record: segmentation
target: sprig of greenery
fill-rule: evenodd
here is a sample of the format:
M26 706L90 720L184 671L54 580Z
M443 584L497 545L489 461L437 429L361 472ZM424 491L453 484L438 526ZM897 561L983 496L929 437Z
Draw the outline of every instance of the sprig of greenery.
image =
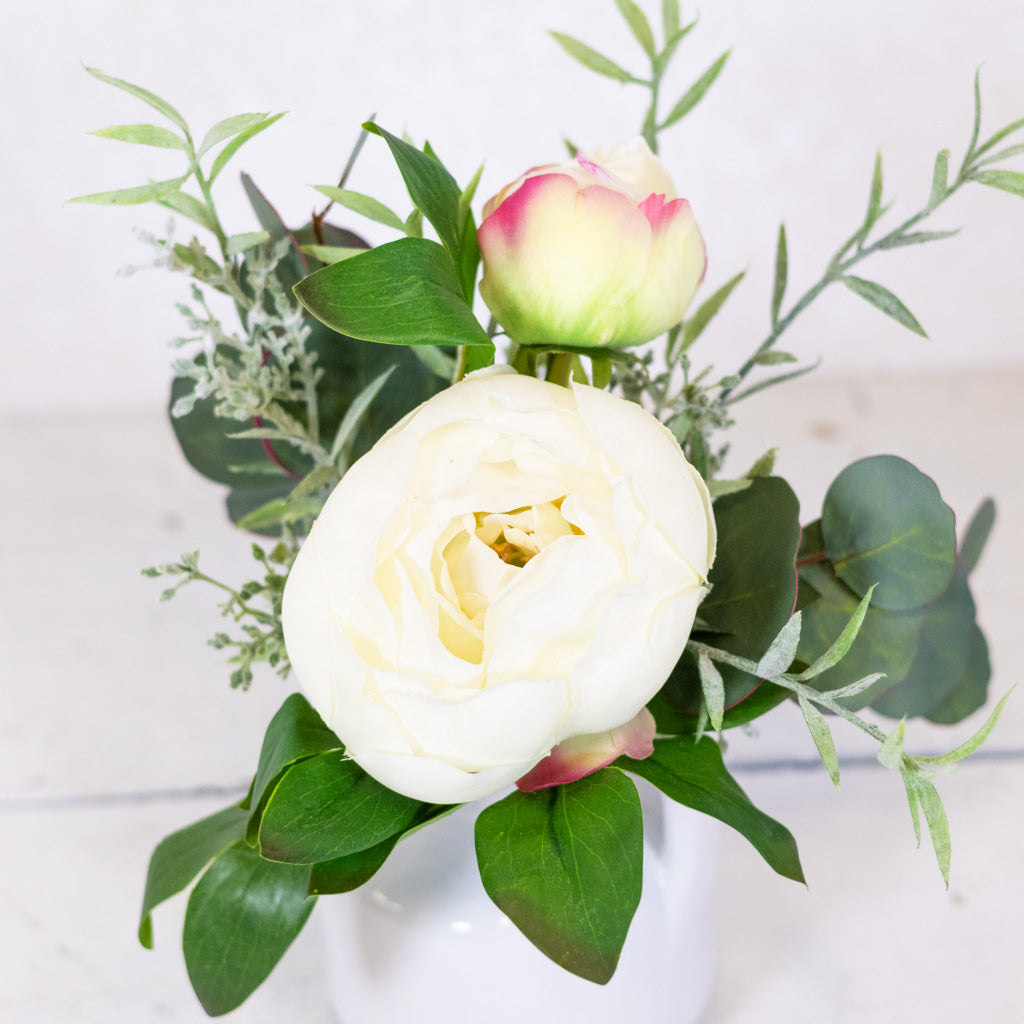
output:
M148 578L176 578L176 582L161 593L161 601L171 600L184 585L199 581L212 585L229 596L219 605L222 615L238 624L242 635L234 636L219 630L208 642L214 649L235 651L228 662L235 666L230 676L231 688L248 689L253 679L252 665L265 661L283 677L290 673L290 665L285 646L281 621L281 611L285 581L299 549L296 534L286 527L277 543L269 551L254 542L251 553L261 568L262 577L248 580L237 589L207 574L199 568L199 550L184 553L177 562L161 564L141 571Z
M662 44L658 48L653 30L645 14L633 0L615 0L617 8L649 60L649 77L635 75L611 59L572 36L553 30L550 34L568 54L592 71L625 84L639 85L650 93L649 105L643 121L642 134L652 151L658 153L658 134L682 120L704 97L725 66L731 51L721 54L691 85L663 117L659 112L663 80L680 44L697 25L699 18L682 25L678 0L662 0L661 14Z

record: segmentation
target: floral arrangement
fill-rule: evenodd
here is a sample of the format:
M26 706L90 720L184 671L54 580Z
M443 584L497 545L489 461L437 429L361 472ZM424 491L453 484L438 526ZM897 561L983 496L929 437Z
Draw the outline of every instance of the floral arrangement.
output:
M923 813L943 876L949 878L950 834L933 778L978 748L993 727L1003 701L973 738L942 757L917 757L903 750L906 717L953 724L986 703L990 666L968 583L995 514L986 500L960 536L935 483L897 456L866 458L847 467L830 486L819 518L801 525L796 498L767 451L742 477L721 477L734 404L809 371L777 345L796 317L836 282L914 332L925 331L892 291L852 271L876 252L938 241L954 232L921 228L956 191L974 182L1024 196L1024 173L994 166L1024 151L1021 119L983 140L978 78L973 132L958 167L940 151L922 210L885 232L881 158L875 162L866 211L811 289L787 305L787 236L779 227L768 334L742 366L722 376L700 362L696 344L744 275L736 275L692 306L706 276L705 245L693 210L657 157L659 138L701 100L727 62L723 54L665 114L658 109L663 75L694 23L682 24L676 0L663 0L661 43L633 0L615 2L650 63L649 76L635 75L573 37L552 33L564 49L589 69L651 93L638 139L529 170L472 213L479 174L461 188L434 151L368 122L338 184L317 187L329 203L300 228L288 227L248 175L241 175L259 229L230 235L222 224L211 191L238 150L282 115L242 114L216 123L199 141L168 101L92 68L89 74L148 103L171 125L118 125L96 135L183 153L180 177L78 199L108 205L156 202L203 230L186 241L151 237L158 263L193 280L171 397L171 419L184 455L200 473L227 488L230 519L256 534L254 578L235 586L207 576L195 551L146 572L170 581L163 598L198 580L225 591L224 616L235 626L209 641L230 654L232 687L247 688L262 661L299 683L269 724L247 798L164 839L152 854L139 934L151 946L153 908L191 885L182 943L192 983L208 1014L232 1011L262 982L303 926L318 896L349 891L370 880L402 838L469 801L481 801L475 832L481 881L490 897L540 950L568 970L599 984L611 978L640 896L643 820L634 777L743 833L774 871L799 881L803 873L792 834L751 804L722 762L723 735L787 701L802 715L834 784L840 773L829 724L841 718L879 741L878 759L904 783L918 840ZM345 186L360 148L371 135L389 148L413 204L407 216ZM326 218L338 205L401 236L376 247ZM232 328L210 309L209 293L226 295L238 317ZM896 723L888 732L857 714L866 707ZM485 325L474 310L477 289L491 316Z

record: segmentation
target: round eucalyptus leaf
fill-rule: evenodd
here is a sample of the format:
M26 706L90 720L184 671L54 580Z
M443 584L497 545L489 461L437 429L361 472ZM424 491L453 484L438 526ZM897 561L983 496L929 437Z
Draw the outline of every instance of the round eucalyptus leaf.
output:
M860 597L874 584L878 584L872 603L876 607L896 611L918 608L933 600L947 588L954 569L956 542L953 511L944 503L934 482L904 459L886 455L863 459L848 466L831 485L823 505L822 524L826 553L840 579Z

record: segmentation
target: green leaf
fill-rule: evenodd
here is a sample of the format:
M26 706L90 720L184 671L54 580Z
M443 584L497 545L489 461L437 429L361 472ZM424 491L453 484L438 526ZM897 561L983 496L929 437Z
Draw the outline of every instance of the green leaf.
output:
M212 232L216 232L216 226L205 204L195 197L184 192L176 191L168 194L157 200L160 205L184 216L203 227Z
M99 205L136 205L159 200L172 193L176 192L187 179L189 174L176 178L150 183L146 185L73 197L67 201Z
M860 597L875 583L879 586L873 602L881 609L904 610L919 608L943 593L953 573L956 547L954 515L942 499L934 482L910 463L895 456L882 455L859 460L842 471L829 488L823 505L822 526L826 552L839 578Z
M876 586L872 585L863 596L853 615L848 621L834 643L805 670L796 677L800 681L807 681L819 675L840 662L845 657L856 638L862 625Z
M773 330L777 325L787 285L788 269L788 252L786 232L784 224L780 224L777 242L771 310L771 323Z
M271 720L265 732L252 789L252 811L248 835L250 841L254 843L262 811L273 788L287 769L300 762L328 751L343 752L344 748L340 740L326 725L302 694L292 693L283 703Z
M88 67L84 69L96 79L120 89L126 92L152 107L179 127L188 137L188 127L181 115L166 101L149 91L120 79L105 74L97 68Z
M399 345L440 344L492 345L489 337L462 296L461 286L448 253L434 241L405 237L319 270L295 286L295 294L311 313L333 329L354 338Z
M768 649L758 662L757 673L760 678L772 678L780 676L785 673L794 660L799 643L801 630L801 613L796 611L786 623L772 642Z
M974 108L972 134L964 158L964 167L968 165L975 155L975 149L979 137L981 121L981 114L980 67L976 71L974 78Z
M642 10L631 0L615 0L619 11L627 23L632 33L649 57L654 58L656 54L656 49L653 33L650 25Z
M671 39L680 29L681 19L681 14L678 0L662 0L661 5L661 13L664 38L667 40Z
M773 870L785 877L801 882L805 882L794 838L787 829L755 807L725 767L719 746L712 738L706 736L695 743L687 738L655 739L653 755L643 760L627 762L629 771L646 779L673 800L725 823L749 840Z
M607 768L573 783L529 793L516 792L481 811L475 827L477 857L484 889L495 903L536 947L567 971L602 985L612 977L631 921L640 900L642 879L643 831L641 805L634 783L617 769Z
M654 72L658 75L663 74L680 43L697 25L699 18L696 18L685 26L676 28L674 32L665 36L666 41L663 50L658 54L653 63Z
M802 693L797 699L806 724L828 774L835 787L840 788L840 769L833 739L827 723L824 717L817 707L807 698Z
M128 124L111 126L90 132L94 136L130 143L177 150L187 150L187 144L183 138L169 129L149 124Z
M316 901L307 895L310 867L270 863L253 851L239 844L219 855L197 884L188 901L182 942L189 978L204 1010L211 1016L223 1015L238 1007L263 982L301 930Z
M244 836L247 812L236 806L230 806L169 835L158 844L151 857L148 868L138 934L141 945L153 949L152 919L151 914L156 906L185 889L199 874L211 860Z
M686 92L673 108L667 117L660 126L662 130L678 122L696 106L704 96L724 67L731 53L731 49L722 54Z
M721 731L723 722L725 694L723 680L721 674L709 657L702 652L698 657L698 668L704 700L704 704L710 722L714 731Z
M908 792L912 791L924 814L938 864L947 889L949 885L949 875L951 855L951 842L947 817L940 797L933 783L919 775L906 775L906 781Z
M903 748L905 736L905 721L900 721L897 725L885 738L876 755L878 762L889 770L902 775L904 753Z
M359 392L348 407L335 435L330 454L331 459L336 465L342 453L351 442L368 411L370 406L396 368L391 365Z
M893 236L879 241L877 245L879 250L886 250L952 238L960 233L960 229L951 230L914 232L906 234Z
M405 222L386 205L371 197L358 192L332 186L312 186L319 192L340 205L369 219L405 233Z
M1019 196L1024 197L1024 172L1005 170L988 170L976 172L971 178L982 184Z
M227 240L227 251L229 255L238 255L250 249L269 241L270 236L268 231L262 230L260 231L241 233L230 236Z
M245 143L268 128L283 116L285 112L281 112L262 121L239 133L219 152L211 167L208 182L211 186L229 161Z
M965 575L970 575L976 567L983 551L995 522L996 514L995 504L991 498L986 498L975 512L967 526L961 541L958 562Z
M948 184L948 165L951 152L947 149L943 149L937 154L934 166L931 190L926 210L931 210L946 198Z
M771 366L780 364L797 362L797 357L790 353L784 351L772 349L756 353L753 358L753 362L757 365Z
M700 335L711 320L719 311L734 289L745 276L745 272L740 272L713 293L684 323L680 352L686 352Z
M204 154L221 142L251 128L262 126L266 120L270 117L269 113L244 113L229 117L218 122L208 130L204 137L197 153L197 158L201 158Z
M635 80L630 73L608 58L575 38L562 33L552 31L548 32L562 47L568 54L590 70L623 83L630 82Z
M849 275L839 278L848 288L902 325L920 336L927 338L926 332L906 306L890 291L879 284Z
M272 860L308 864L331 860L367 849L410 826L424 807L421 802L394 792L375 780L353 761L344 759L341 751L330 751L298 762L286 769L267 799L259 827L259 845L262 856Z
M936 756L919 756L915 759L922 763L945 766L954 764L973 754L985 742L997 723L1010 696L1015 688L1015 685L1002 697L982 726L975 734L962 744L945 754Z
M352 257L366 251L365 247L329 246L328 245L301 245L301 252L324 265L330 265Z
M285 524L293 524L307 518L312 518L319 514L323 505L322 501L311 497L296 501L290 497L284 498L275 498L242 516L235 524L241 529L259 532Z
M1024 143L1018 143L988 156L984 160L977 160L976 167L979 167L1004 161L1012 157L1020 155L1024 152Z
M1024 117L1013 122L995 133L982 145L977 148L975 156L980 156L992 149L1004 139L1024 127Z
M767 477L772 475L774 468L778 451L778 448L770 448L761 456L752 465L745 475L746 478L761 477Z
M800 536L798 500L789 486L779 477L758 477L744 490L723 496L713 503L719 539L718 554L708 577L713 587L699 609L707 633L696 627L692 636L732 653L756 660L762 655L792 616L796 595L796 575L794 563ZM651 706L661 732L692 732L702 693L695 655L685 652ZM758 688L758 679L731 666L719 664L725 687L726 711L723 722L725 728L749 720L743 705ZM774 706L786 697L785 691L769 690Z
M883 181L881 152L877 151L876 155L873 172L868 206L862 228L862 237L866 238L871 228L877 221L882 211L882 197Z

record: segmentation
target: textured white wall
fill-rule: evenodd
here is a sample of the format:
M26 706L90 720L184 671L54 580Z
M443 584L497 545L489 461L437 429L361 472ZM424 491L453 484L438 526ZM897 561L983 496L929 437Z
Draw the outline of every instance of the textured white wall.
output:
M170 354L163 341L179 331L172 303L184 295L185 281L157 271L117 279L117 268L148 258L131 234L133 225L161 228L167 217L155 208L105 209L61 205L68 196L176 175L178 154L91 138L85 132L109 124L150 120L146 107L84 74L82 61L167 96L200 131L223 116L249 110L290 110L288 116L247 147L218 187L229 232L253 228L236 173L247 169L292 222L304 220L317 198L306 186L335 180L362 119L375 110L382 125L429 139L463 182L486 157L481 200L529 165L561 158L563 134L583 144L607 143L635 134L643 109L641 92L595 76L574 64L544 33L548 27L574 33L632 68L643 69L644 57L621 23L612 0L518 0L515 4L466 0L290 0L183 0L159 4L134 0L85 0L57 5L5 3L0 80L7 108L0 190L4 205L1 409L7 414L159 403L165 398ZM935 151L948 145L958 157L969 134L972 75L982 61L987 130L1024 115L1024 10L1018 0L980 0L968 6L943 0L861 0L856 4L806 0L714 0L703 5L703 22L685 43L666 98L670 103L727 46L735 47L731 63L702 106L665 138L663 153L682 194L691 199L709 244L711 288L745 267L749 277L701 346L722 372L734 367L765 334L775 232L785 218L790 238L790 294L811 283L827 257L863 214L875 147L882 147L895 215L910 213L926 198ZM786 345L805 359L824 355L823 373L882 372L1021 362L1024 357L1024 202L977 186L940 214L938 227L968 225L962 236L924 249L889 254L862 269L895 289L930 331L930 343L905 332L846 292L827 293L794 329ZM371 139L349 185L403 207L401 184L381 142ZM363 224L368 238L386 242L387 231ZM639 0L657 23L658 3Z

